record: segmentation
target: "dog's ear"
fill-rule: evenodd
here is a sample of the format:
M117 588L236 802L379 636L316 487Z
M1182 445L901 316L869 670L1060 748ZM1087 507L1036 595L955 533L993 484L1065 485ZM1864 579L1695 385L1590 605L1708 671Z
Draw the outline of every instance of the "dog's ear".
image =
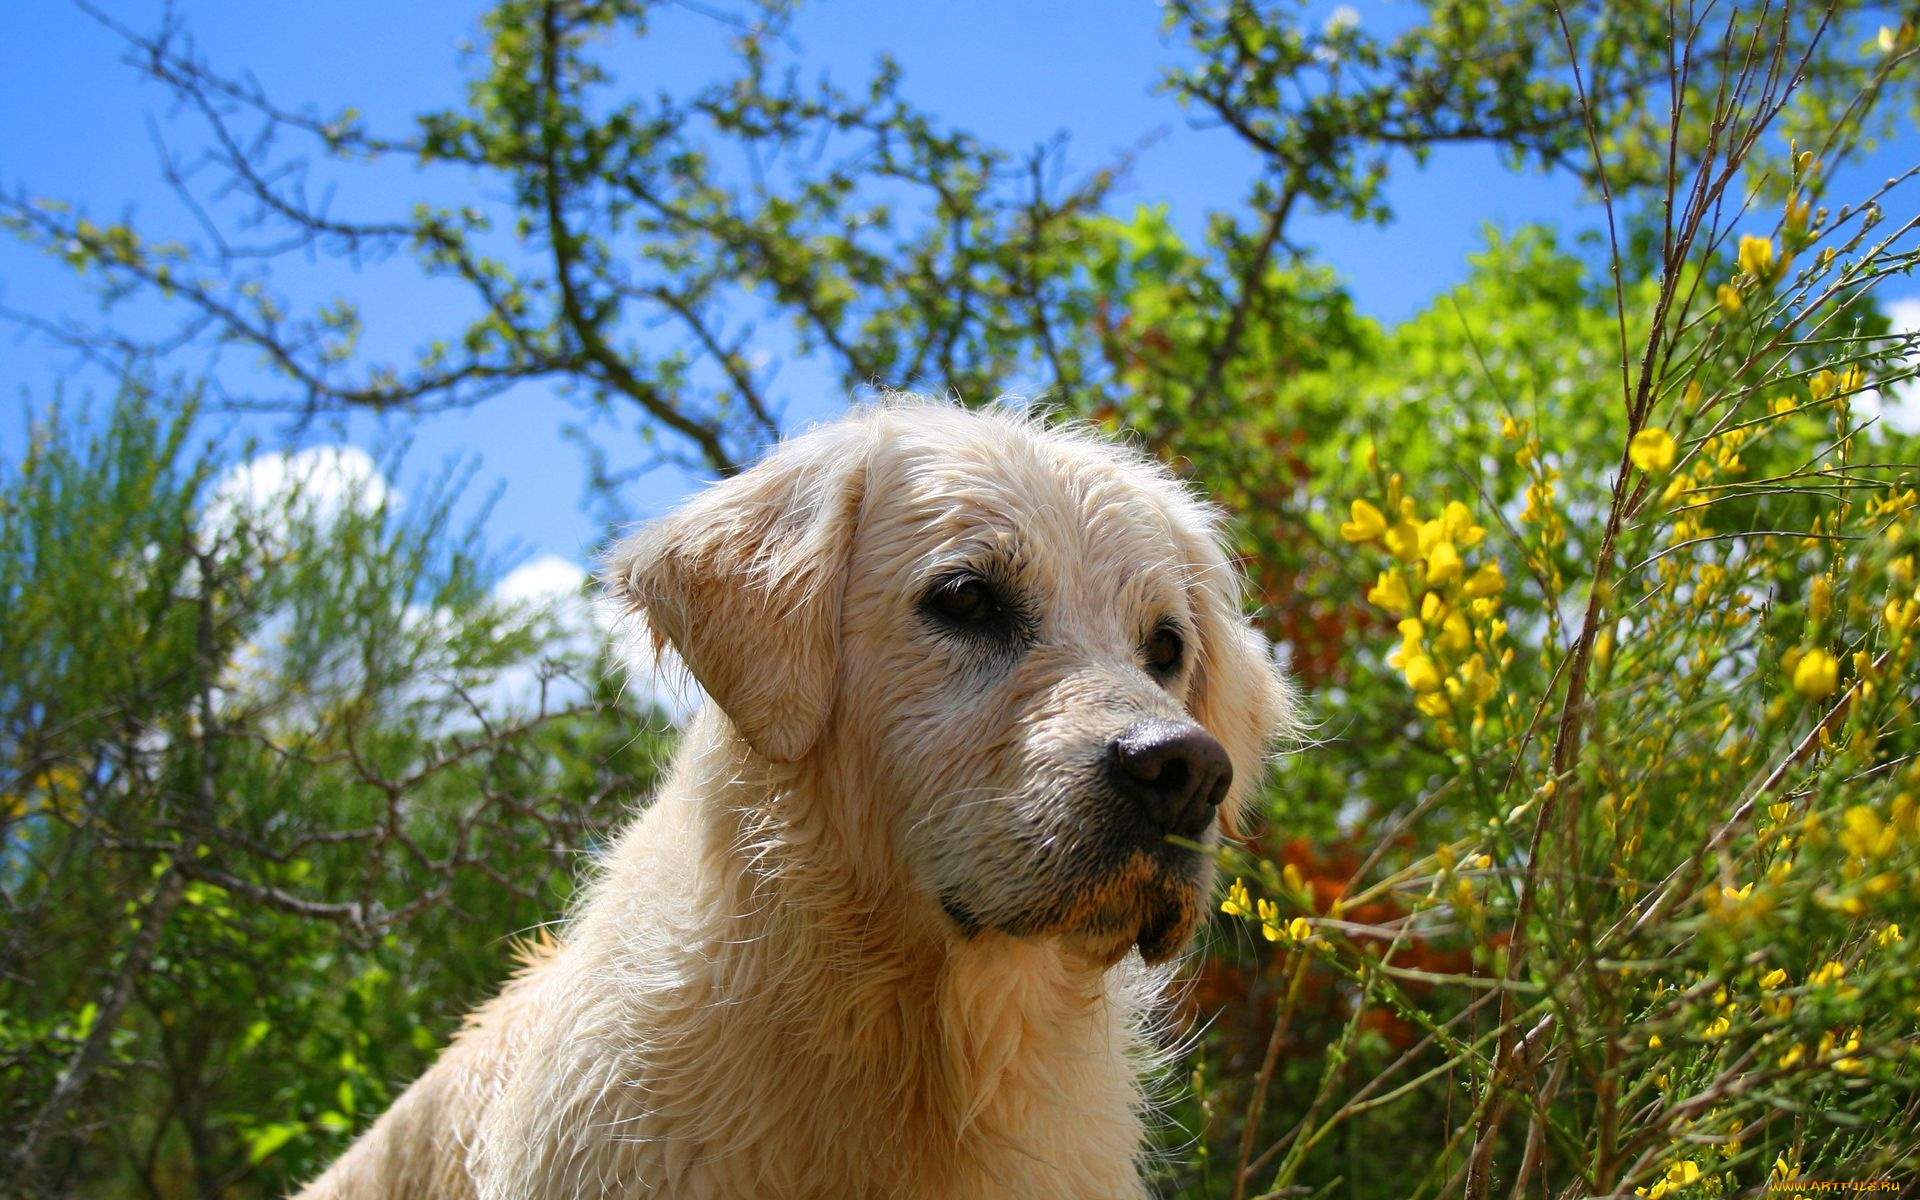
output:
M656 643L670 643L705 690L754 749L773 762L795 762L809 751L826 723L833 702L838 661L840 606L865 478L866 438L858 427L838 423L791 440L751 470L713 485L679 509L615 546L603 575L622 608L645 615Z
M1223 821L1230 833L1239 826L1238 818L1266 774L1268 746L1293 729L1295 694L1268 650L1266 638L1250 625L1241 605L1241 574L1224 549L1213 514L1203 514L1176 514L1189 563L1188 594L1199 642L1187 698L1189 711L1228 751L1234 770L1232 790L1222 808Z

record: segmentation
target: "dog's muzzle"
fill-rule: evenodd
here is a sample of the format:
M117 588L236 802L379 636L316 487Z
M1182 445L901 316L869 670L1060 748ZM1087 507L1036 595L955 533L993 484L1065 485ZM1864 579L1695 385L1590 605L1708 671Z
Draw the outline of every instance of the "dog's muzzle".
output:
M1078 940L1096 957L1116 959L1134 945L1149 964L1177 954L1202 918L1210 858L1192 845L1205 839L1232 784L1232 763L1219 741L1191 721L1150 718L1135 722L1103 745L1080 802L1089 822L1077 854L1052 863L1047 895L1015 912L983 913L956 891L938 897L946 914L967 938L991 929L1020 936L1055 934Z
M1110 742L1103 769L1107 784L1134 807L1148 838L1172 836L1193 840L1204 834L1232 784L1233 767L1225 748L1206 730L1191 722L1152 718L1138 722Z

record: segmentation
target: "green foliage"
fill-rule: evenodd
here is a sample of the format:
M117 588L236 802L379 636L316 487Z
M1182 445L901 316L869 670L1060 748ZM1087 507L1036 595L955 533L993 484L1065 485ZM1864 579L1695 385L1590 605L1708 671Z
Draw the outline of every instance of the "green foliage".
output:
M1814 152L1785 163L1771 214L1724 202L1769 117L1807 104L1755 57L1731 62L1699 43L1705 76L1729 81L1720 96L1676 94L1670 128L1716 130L1708 141L1675 143L1672 192L1623 199L1638 241L1564 248L1548 228L1493 235L1460 287L1395 329L1354 321L1327 276L1270 264L1227 289L1248 233L1216 229L1204 250L1183 246L1152 212L1108 228L1102 278L1120 290L1103 333L1124 390L1095 416L1141 432L1237 509L1265 620L1315 694L1316 742L1285 765L1264 837L1250 844L1195 1005L1225 1009L1201 1043L1184 1127L1197 1146L1168 1186L1177 1195L1565 1195L1750 1193L1774 1179L1899 1179L1916 1165L1912 930L1920 919L1920 738L1913 707L1919 439L1862 420L1862 396L1911 384L1913 339L1890 339L1869 290L1916 265L1910 222L1886 231L1877 202L1819 209L1829 172ZM1868 120L1890 58L1878 50L1865 69L1838 64L1817 78L1852 81L1866 98L1817 144L1846 144ZM1346 93L1286 109L1289 120L1355 121ZM1641 153L1624 134L1595 161L1619 187ZM1742 12L1783 49L1797 45L1800 18ZM1316 58L1302 43L1281 57L1303 70Z
M68 425L57 408L35 427L24 459L0 469L0 593L9 619L0 628L0 742L11 747L0 780L0 879L9 916L0 959L0 1114L21 1136L4 1164L15 1183L68 1191L119 1191L136 1177L150 1187L277 1192L323 1163L419 1070L512 961L502 937L560 912L576 869L571 853L648 785L663 723L598 684L567 707L504 718L479 698L490 681L548 641L545 615L502 611L479 586L487 568L472 537L449 533L446 495L418 501L410 512L299 489L261 501L210 486L223 460L189 444L190 410L165 417L132 392L93 430ZM602 663L559 664L600 678Z

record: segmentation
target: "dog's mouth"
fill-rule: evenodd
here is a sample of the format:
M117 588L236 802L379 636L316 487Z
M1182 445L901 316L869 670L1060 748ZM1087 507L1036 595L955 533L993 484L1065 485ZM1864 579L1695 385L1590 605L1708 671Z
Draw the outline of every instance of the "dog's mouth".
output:
M956 894L942 895L940 904L964 936L972 937L988 929L1023 937L1060 936L1069 947L1104 966L1111 966L1137 946L1144 961L1152 966L1176 956L1201 921L1206 874L1199 864L1201 857L1187 850L1172 855L1136 851L1118 866L1095 877L1069 881L1063 890L1039 908L1002 919L984 919Z
M1198 890L1190 885L1177 885L1160 888L1133 888L1107 898L1077 927L1066 930L1068 942L1105 966L1111 966L1136 946L1146 964L1155 965L1172 958L1183 948L1199 919Z

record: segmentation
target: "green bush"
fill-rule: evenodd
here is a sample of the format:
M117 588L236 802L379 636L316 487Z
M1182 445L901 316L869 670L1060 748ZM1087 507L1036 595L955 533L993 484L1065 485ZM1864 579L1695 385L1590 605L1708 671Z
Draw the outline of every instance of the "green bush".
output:
M448 529L449 496L426 496L401 511L387 495L335 494L361 480L315 473L259 500L218 482L229 458L189 443L193 410L128 393L91 430L52 411L34 426L23 459L0 468L0 745L0 879L8 915L0 949L0 1122L16 1132L0 1170L29 1194L134 1194L136 1179L169 1192L277 1194L328 1160L421 1069L512 962L507 938L561 912L583 847L647 788L665 720L621 702L605 681L562 695L565 672L603 681L599 661L552 663L555 702L514 714L484 702L486 686L551 641L550 618L494 604L482 585L491 569L474 538Z
M1230 857L1224 920L1191 1000L1196 1016L1219 1011L1192 1055L1193 1103L1179 1113L1170 1196L1744 1195L1784 1181L1900 1181L1919 1164L1915 932L1920 923L1920 586L1920 439L1872 419L1883 393L1913 388L1913 336L1894 337L1868 297L1880 280L1913 271L1915 222L1888 221L1876 197L1829 211L1819 156L1790 146L1782 179L1747 157L1791 91L1751 62L1712 105L1719 144L1677 168L1669 195L1608 208L1632 236L1566 251L1545 228L1492 236L1463 286L1395 329L1342 313L1249 325L1247 350L1212 396L1176 384L1199 376L1217 310L1185 303L1210 267L1153 213L1107 227L1106 276L1127 293L1108 330L1124 390L1095 416L1137 428L1238 511L1268 625L1311 690L1316 718L1308 743L1282 765L1263 832ZM1297 300L1328 282L1274 275L1268 286ZM1847 115L1816 144L1845 141ZM1661 248L1636 267L1633 245Z

